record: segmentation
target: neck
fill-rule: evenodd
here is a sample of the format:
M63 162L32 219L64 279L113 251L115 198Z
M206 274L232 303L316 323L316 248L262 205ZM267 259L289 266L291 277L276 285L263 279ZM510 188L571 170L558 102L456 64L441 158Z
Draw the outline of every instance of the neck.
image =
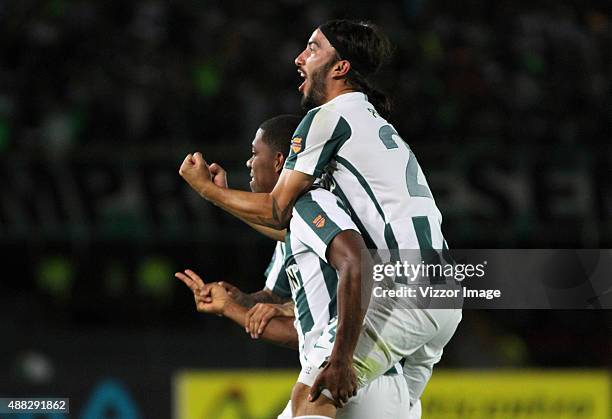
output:
M325 103L326 103L343 94L348 93L354 92L358 91L354 88L343 82L343 83L335 85L336 86L330 86L326 95L326 99Z

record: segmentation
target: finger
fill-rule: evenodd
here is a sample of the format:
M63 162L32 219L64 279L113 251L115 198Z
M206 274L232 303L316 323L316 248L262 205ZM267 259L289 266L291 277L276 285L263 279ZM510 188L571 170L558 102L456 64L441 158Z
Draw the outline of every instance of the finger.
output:
M258 338L258 334L256 333L257 329L257 319L259 315L259 313L258 315L260 308L258 303L254 308L254 312L249 322L249 329L251 336L254 340Z
M338 399L341 401L342 405L346 404L348 401L348 395L346 391L347 390L342 390L338 392Z
M198 165L201 164L206 164L205 159L204 161L203 155L199 152L195 152L193 155L193 159L194 163Z
M248 310L245 319L245 332L250 334L250 327L249 327L251 319L255 311L254 312L255 307L252 307L252 308Z
M213 301L211 293L209 293L207 294L205 290L202 288L197 288L197 295L199 299L199 300L203 301L207 303L211 303Z
M185 158L182 164L181 163L181 168L186 167L191 164L193 164L193 156L190 152ZM180 170L179 171L180 173Z
M184 272L200 287L204 287L205 284L201 277L193 271L189 269L186 269Z
M255 332L257 327L257 323L256 319L258 315L260 308L260 303L257 303L256 305L252 307L249 311L250 315L248 321L248 329L250 333L252 338L255 338Z
M313 384L309 393L308 397L308 401L313 402L317 400L321 392L320 384L318 378Z
M209 169L212 174L214 175L221 174L225 171L220 165L216 163L213 163L209 165Z
M189 277L180 272L176 272L175 275L176 279L177 278L186 284L191 290L195 292L196 290L195 284L193 282Z
M265 328L269 322L274 316L274 311L272 310L266 310L268 311L264 312L259 321L258 330L257 328L258 334L262 334Z

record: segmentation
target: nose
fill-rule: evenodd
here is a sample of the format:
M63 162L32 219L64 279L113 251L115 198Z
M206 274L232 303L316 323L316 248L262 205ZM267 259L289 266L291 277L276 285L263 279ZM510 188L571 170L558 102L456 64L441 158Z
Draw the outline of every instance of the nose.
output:
M295 59L294 61L295 65L299 67L304 64L304 59L303 57L306 50L305 48Z
M246 162L246 167L250 169L251 169L252 165L252 161L253 157L251 156Z

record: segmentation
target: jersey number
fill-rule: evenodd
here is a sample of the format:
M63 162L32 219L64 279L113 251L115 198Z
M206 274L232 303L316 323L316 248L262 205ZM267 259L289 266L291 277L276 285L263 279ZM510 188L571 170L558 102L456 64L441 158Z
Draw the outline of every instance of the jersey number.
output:
M406 179L406 183L409 194L413 197L421 197L432 198L431 192L426 184L419 184L417 179L420 168L414 154L406 142L404 142L394 128L390 125L383 125L379 131L379 137L387 149L394 149L399 147L393 136L395 136L401 140L405 145L409 152L409 158L405 173Z

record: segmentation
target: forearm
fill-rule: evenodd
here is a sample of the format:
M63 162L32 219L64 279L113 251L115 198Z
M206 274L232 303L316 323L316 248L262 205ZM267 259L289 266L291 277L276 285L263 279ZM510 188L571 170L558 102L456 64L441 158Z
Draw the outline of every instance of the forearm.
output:
M271 319L261 334L262 338L271 342L294 349L298 350L298 337L291 318L286 318L275 318ZM248 309L232 301L228 301L223 311L223 315L238 324L245 329L246 326L246 317Z
M253 301L253 305L260 303L277 304L281 304L286 303L289 299L281 297L275 294L271 291L266 288L265 289L249 294Z
M273 240L283 242L285 241L286 229L280 230L275 229L270 227L267 227L253 223L241 218L241 220L248 224L248 225L261 234Z
M331 358L336 360L341 359L347 361L351 360L361 331L361 328L367 307L362 307L361 294L361 286L360 269L348 266L340 270L337 294L338 316L338 324L336 338L332 352Z
M211 181L197 190L200 195L217 206L248 223L267 227L278 230L282 230L286 228L290 218L292 205L287 205L281 206L273 195L268 193L255 193L217 187Z

